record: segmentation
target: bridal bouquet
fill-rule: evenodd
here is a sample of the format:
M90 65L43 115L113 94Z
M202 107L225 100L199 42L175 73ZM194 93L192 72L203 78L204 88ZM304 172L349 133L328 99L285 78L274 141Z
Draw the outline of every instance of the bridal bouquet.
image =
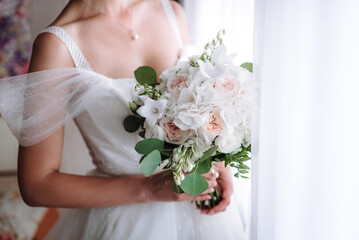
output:
M223 161L238 170L235 175L237 177L241 176L246 178L249 168L243 163L250 159L251 125L251 101L252 81L251 64L246 63L243 67L235 66L232 60L234 56L226 54L226 49L222 42L222 30L211 43L207 44L202 55L190 57L188 61L180 62L162 73L158 83L156 72L150 67L146 66L138 68L135 72L137 84L133 92L133 102L129 103L131 109L134 114L127 117L124 122L125 129L130 132L134 132L141 128L140 136L146 138L136 144L135 150L143 156L140 161L142 172L149 177L155 170L159 166L173 173L175 183L174 188L176 192L184 192L193 196L201 194L208 188L208 182L200 175L210 171L212 164Z

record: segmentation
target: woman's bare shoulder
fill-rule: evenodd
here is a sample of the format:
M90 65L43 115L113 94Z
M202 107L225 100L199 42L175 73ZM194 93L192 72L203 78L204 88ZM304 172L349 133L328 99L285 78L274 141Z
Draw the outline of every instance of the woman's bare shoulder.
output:
M64 67L73 67L75 66L71 56L65 44L54 34L45 32L38 35L34 41L32 54L29 71L36 71L53 68ZM76 7L72 1L70 2L56 19L50 26L58 26L62 28L67 32L76 28L78 22L82 20L78 16L76 12Z
M53 68L68 67L74 67L73 61L68 51L66 46L64 44L58 37L53 34L49 33L42 33L37 36L34 42L33 47L29 70L31 72L49 69Z
M188 27L187 24L186 15L182 5L175 1L171 0L170 1L170 2L175 13L179 29L183 44L185 45L189 43ZM163 11L163 7L161 1L159 0L149 0L148 2L157 7L157 9L159 12Z

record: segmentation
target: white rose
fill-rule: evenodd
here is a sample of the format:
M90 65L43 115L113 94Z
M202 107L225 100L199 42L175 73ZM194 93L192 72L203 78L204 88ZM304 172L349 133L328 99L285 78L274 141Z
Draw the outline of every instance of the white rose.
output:
M215 142L215 145L218 146L218 151L224 153L230 153L234 152L240 148L241 146L238 142L236 138L233 134L226 134L222 136L220 136L218 137Z
M163 141L164 140L164 136L165 134L162 128L157 125L152 126L154 127L146 127L145 139L146 138L156 138Z

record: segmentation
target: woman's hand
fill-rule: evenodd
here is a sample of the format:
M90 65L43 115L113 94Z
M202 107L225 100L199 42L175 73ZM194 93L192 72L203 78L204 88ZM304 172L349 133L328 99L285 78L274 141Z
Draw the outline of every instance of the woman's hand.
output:
M207 190L200 195L196 196L191 196L185 193L177 194L173 189L173 184L174 182L172 173L164 176L164 172L160 172L145 179L145 183L144 185L147 197L146 197L148 202L159 201L202 201L211 199L209 193L213 192L216 185L217 187L217 182L215 177L208 174L203 176L208 182L209 186Z
M232 175L230 166L224 167L224 163L216 163L216 166L212 168L219 173L219 175L217 179L218 185L218 186L222 199L220 203L214 207L210 209L201 209L201 213L204 214L212 215L226 210L227 207L230 203L230 199L231 195L233 192L233 188Z

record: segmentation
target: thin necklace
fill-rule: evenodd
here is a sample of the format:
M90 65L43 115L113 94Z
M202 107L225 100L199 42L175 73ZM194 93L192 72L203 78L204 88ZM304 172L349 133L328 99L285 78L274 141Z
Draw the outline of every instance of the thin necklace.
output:
M94 7L94 6L87 2L83 0L80 0L84 3L89 7L99 13L111 17L109 18L114 18L116 21L118 23L128 31L130 35L132 40L136 40L140 37L139 36L132 28L132 10L130 9L131 10L130 15L131 17L130 22L131 26L130 28L125 25L121 22L116 19L117 18L109 14Z

